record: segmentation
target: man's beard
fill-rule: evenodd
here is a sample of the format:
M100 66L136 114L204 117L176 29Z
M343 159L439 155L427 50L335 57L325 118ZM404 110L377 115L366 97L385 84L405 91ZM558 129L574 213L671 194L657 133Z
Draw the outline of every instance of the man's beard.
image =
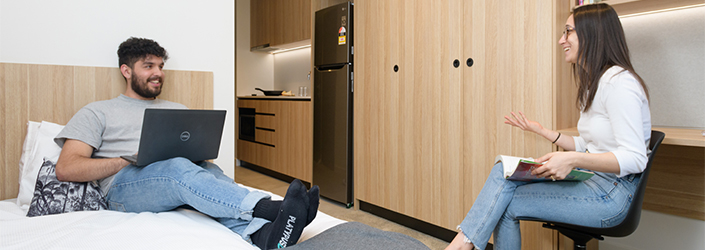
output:
M145 98L154 98L161 94L161 88L163 85L163 80L158 77L154 77L150 79L144 79L140 78L133 73L131 79L131 86L134 92L141 96ZM157 89L153 89L149 88L149 80L159 79L161 85Z

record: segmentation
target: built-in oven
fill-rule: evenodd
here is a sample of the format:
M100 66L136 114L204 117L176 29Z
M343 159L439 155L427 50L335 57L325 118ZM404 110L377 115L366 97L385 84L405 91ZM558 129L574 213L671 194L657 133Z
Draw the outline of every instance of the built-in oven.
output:
M255 108L239 108L239 139L255 142Z

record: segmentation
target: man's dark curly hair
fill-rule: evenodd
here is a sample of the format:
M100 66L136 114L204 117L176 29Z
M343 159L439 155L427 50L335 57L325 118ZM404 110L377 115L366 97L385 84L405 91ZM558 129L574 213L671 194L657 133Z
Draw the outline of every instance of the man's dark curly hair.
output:
M117 52L119 60L119 66L125 64L129 67L132 68L137 61L146 57L149 55L152 55L160 57L165 61L168 59L168 55L165 49L159 45L156 41L150 39L130 37L130 38L120 44L119 48Z

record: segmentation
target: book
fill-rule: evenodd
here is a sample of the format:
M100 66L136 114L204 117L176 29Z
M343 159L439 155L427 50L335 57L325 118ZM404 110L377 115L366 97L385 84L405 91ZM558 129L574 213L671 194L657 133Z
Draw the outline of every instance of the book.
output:
M503 162L504 174L505 178L509 180L524 181L552 181L552 179L540 177L531 174L532 170L543 165L543 163L534 162L534 158L525 158L503 155L498 155L495 159L495 164L499 162ZM591 178L594 174L593 172L575 169L573 169L564 179L555 181L583 181Z

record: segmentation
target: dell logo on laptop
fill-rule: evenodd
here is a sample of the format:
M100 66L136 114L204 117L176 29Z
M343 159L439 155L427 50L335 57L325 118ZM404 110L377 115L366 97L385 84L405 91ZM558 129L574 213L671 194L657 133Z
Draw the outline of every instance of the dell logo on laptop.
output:
M186 141L190 139L190 133L187 131L185 131L181 133L180 138L182 141Z

